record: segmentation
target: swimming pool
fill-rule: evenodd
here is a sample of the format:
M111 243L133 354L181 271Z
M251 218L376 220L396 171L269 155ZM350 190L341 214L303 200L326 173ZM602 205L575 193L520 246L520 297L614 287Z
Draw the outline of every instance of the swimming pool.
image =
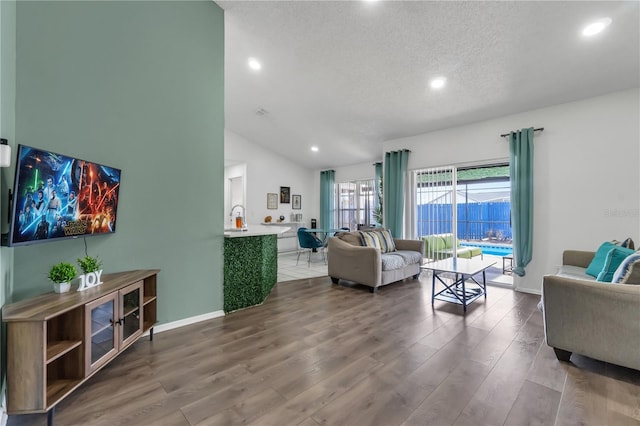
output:
M475 243L471 243L461 242L459 246L465 246L480 247L483 254L499 256L504 256L511 255L513 251L512 246L501 245L491 244Z

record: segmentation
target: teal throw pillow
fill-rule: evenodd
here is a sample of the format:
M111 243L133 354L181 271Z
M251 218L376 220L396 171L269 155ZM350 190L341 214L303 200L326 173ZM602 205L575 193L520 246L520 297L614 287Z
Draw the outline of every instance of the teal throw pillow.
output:
M610 242L605 242L597 250L593 259L587 268L585 273L596 278L602 270L604 266L607 255L610 250L615 247L619 247L615 244Z
M615 272L623 261L630 255L635 253L635 251L630 249L619 247L613 247L607 254L603 268L600 272L597 277L597 281L602 282L611 282Z

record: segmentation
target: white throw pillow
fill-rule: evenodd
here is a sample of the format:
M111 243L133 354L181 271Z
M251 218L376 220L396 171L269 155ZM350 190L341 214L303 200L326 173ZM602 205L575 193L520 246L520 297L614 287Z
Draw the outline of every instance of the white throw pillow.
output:
M626 257L616 270L611 281L613 283L636 284L640 284L640 253L637 252Z

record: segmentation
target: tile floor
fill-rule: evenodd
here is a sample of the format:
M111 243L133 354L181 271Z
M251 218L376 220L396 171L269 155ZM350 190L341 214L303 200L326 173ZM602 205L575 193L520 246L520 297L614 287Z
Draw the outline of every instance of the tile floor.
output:
M288 252L278 254L278 268L277 281L280 282L328 275L327 268L322 253L312 253L310 265L307 262L309 253L305 252L300 255L300 260L296 266L297 252Z
M278 268L277 281L281 282L314 277L327 276L327 266L321 253L312 253L310 265L307 263L308 255L307 251L301 254L298 264L296 266L297 252L288 252L286 253L280 253L278 257ZM488 284L506 287L511 287L513 284L513 276L502 274L502 258L493 256L486 255L484 260L495 260L496 264L487 270L487 280ZM426 275L423 272L423 279Z

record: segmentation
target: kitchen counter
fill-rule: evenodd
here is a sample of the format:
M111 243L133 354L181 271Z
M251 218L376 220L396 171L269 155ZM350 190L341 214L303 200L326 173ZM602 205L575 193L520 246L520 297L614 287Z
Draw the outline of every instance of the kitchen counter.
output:
M227 229L224 230L224 236L229 238L248 237L253 236L272 235L276 235L284 233L290 230L290 227L278 224L278 226L253 224L247 226L246 230L238 230L237 228Z
M224 230L224 282L223 286L224 300L224 311L227 313L263 303L277 281L277 235L288 231L291 227L285 226L248 225L246 231Z

